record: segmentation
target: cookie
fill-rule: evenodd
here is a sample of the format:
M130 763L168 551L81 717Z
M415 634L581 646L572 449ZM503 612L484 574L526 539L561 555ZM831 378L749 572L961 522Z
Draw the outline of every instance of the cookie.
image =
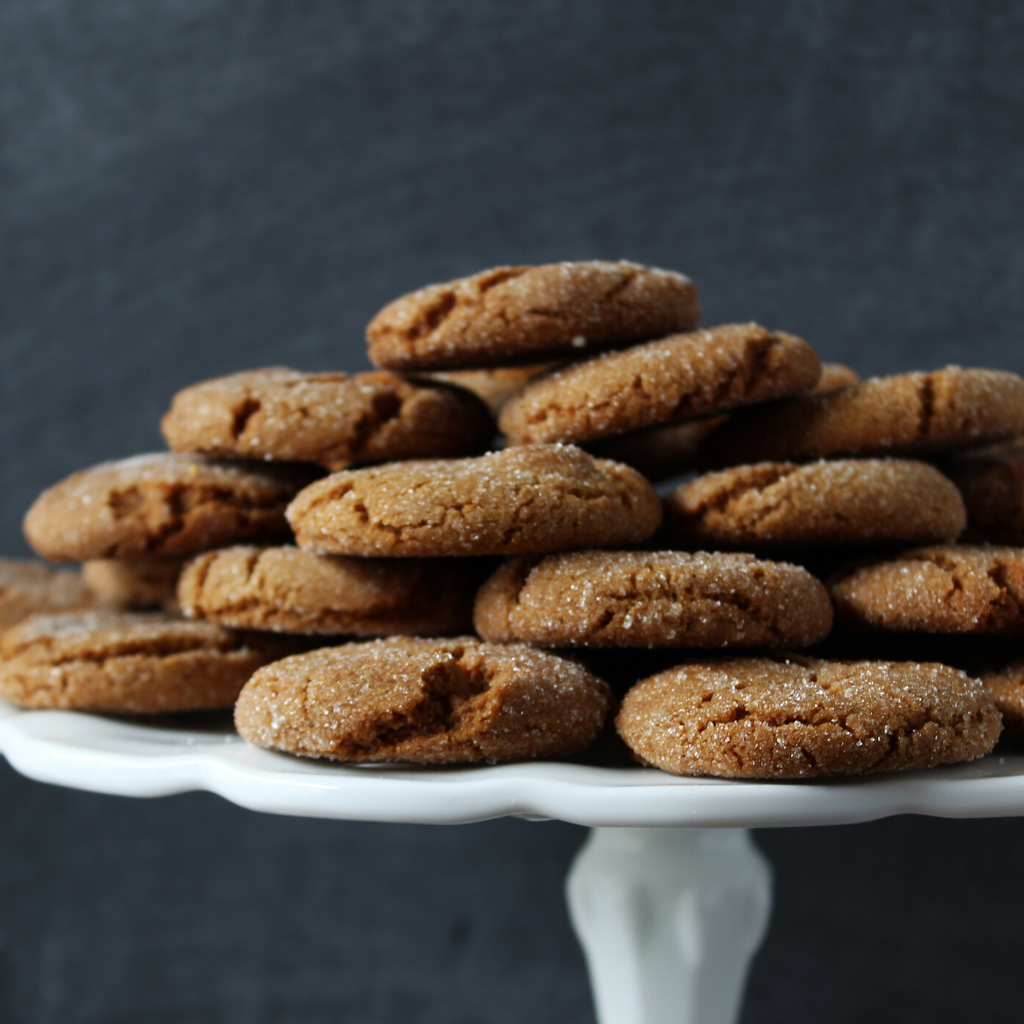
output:
M960 489L967 509L969 539L1024 546L1024 439L1013 443L966 453L943 464L943 469L953 480Z
M577 662L519 645L496 646L465 637L451 640L398 638L327 648L285 659L256 672L241 693L234 714L239 733L250 743L303 755L351 761L405 761L439 764L522 760L573 752L589 745L602 732L613 702L608 687Z
M641 681L626 694L616 721L620 736L642 761L677 775L710 775L729 778L782 779L914 769L972 759L990 752L1001 731L1000 713L978 680L945 665L866 661L840 662L798 658L780 659L752 658L685 664Z
M33 616L11 629L0 638L0 697L25 708L69 709L113 713L151 713L231 707L246 680L260 666L283 655L288 648L259 638L247 638L210 623L189 622L158 613L120 613L109 611Z
M177 583L184 561L183 557L143 557L122 559L97 559L84 562L81 573L90 590L100 602L111 607L127 610L140 610L162 608L167 611L178 611L178 605L176 593Z
M494 435L494 421L482 402L464 389L435 381L407 379L389 371L308 374L279 367L243 372L193 385L176 394L160 428L171 450L216 456L317 462L335 471L356 464L409 458L466 456L485 451Z
M1005 736L1019 739L1024 737L1024 660L1016 660L996 669L989 669L980 673L980 679L1002 715Z
M634 343L696 326L701 316L695 286L683 275L627 262L594 261L526 267L500 267L448 283L429 286L393 301L377 314L366 329L371 362L394 371L468 369L563 358L577 358L591 350Z
M902 553L897 558L854 567L830 581L830 592L838 617L848 625L887 630L943 633L1024 634L1024 549L992 546L949 546L926 547Z
M596 456L623 462L635 468L650 480L660 481L696 470L700 464L700 452L704 439L727 418L723 415L691 420L610 436L587 444L586 449ZM820 378L812 391L818 393L859 382L860 378L853 370L841 364L823 362Z
M463 460L418 460L338 473L310 485L289 506L287 514L300 547L320 553L377 556L494 555L540 553L569 548L623 545L646 540L661 523L660 501L648 482L631 468L609 461L597 460L572 445L530 445Z
M558 441L581 442L674 421L708 415L743 405L812 389L820 376L821 364L811 347L803 340L780 332L770 332L755 324L729 324L705 330L676 335L566 366L538 377L505 403L499 417L499 427L512 444Z
M485 403L492 413L496 417L507 400L521 389L529 380L550 368L552 363L537 363L523 366L503 367L489 369L437 372L429 375L431 379L439 380L471 391Z
M0 559L0 632L33 614L89 608L97 602L78 570L58 569L30 559Z
M1010 372L950 366L930 373L912 373L876 379L826 393L794 397L734 414L706 440L703 454L709 466L766 461L802 461L846 455L935 455L1003 440L1024 432L1024 380Z
M824 585L799 566L758 560L747 554L622 551L587 551L550 555L542 559L514 559L501 566L481 588L474 608L474 624L481 637L494 642L521 641L542 646L724 647L775 644L801 646L823 640L832 626L832 609Z
M54 561L80 561L96 559L187 554L237 541L254 540L270 542L287 538L288 528L283 515L287 504L316 475L303 467L217 461L194 455L159 453L110 462L76 473L45 491L30 508L24 520L24 534L37 553Z
M384 636L390 634L452 634L471 629L473 596L480 581L480 568L473 560L377 559L319 555L293 547L236 546L198 555L185 566L178 589L182 611L191 618L205 619L228 627L306 634L348 634L360 636Z
M916 461L889 459L858 459L814 462L807 464L765 462L707 474L679 486L666 499L665 532L671 543L687 548L718 547L748 549L775 545L800 546L890 544L918 544L955 541L966 524L966 512L957 487L930 464Z

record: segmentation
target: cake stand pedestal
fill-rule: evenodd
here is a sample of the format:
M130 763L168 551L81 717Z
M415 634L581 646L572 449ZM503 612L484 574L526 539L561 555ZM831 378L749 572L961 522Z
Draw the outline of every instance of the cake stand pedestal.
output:
M966 764L884 776L785 783L676 778L647 767L610 768L556 761L477 767L421 768L404 765L351 766L301 759L254 748L239 740L226 717L128 720L60 711L22 711L0 701L0 751L18 772L40 781L114 795L152 797L206 789L248 809L290 815L386 822L455 824L508 815L562 820L594 829L570 871L567 887L570 915L586 952L599 1024L729 1024L737 1019L748 965L764 934L770 909L770 871L745 830L752 827L853 823L907 812L953 817L1024 815L1024 753L997 754Z

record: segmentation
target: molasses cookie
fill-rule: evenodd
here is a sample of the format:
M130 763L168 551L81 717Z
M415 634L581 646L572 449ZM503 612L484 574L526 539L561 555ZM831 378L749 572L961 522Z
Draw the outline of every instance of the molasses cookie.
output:
M481 578L480 566L471 559L379 559L321 555L291 547L235 546L199 555L185 566L178 589L182 609L188 617L205 619L228 627L306 634L348 634L360 636L384 636L390 634L451 634L471 629L473 596Z
M824 639L832 626L832 609L824 585L799 566L759 560L747 554L622 551L585 551L550 555L542 559L515 559L503 564L481 588L475 604L474 625L482 637L493 642L520 641L550 647L574 646L705 647L780 645L804 646Z
M766 461L802 461L846 455L930 455L997 442L1024 432L1024 381L1014 373L952 366L929 373L913 373L874 379L826 393L798 396L734 414L705 441L704 457L709 466Z
M448 640L397 638L317 650L285 659L258 671L241 692L234 714L238 731L250 743L303 755L353 761L408 761L437 764L522 760L573 752L588 746L602 732L613 703L609 688L579 663L520 645L496 646L468 638Z
M471 391L485 403L495 418L508 398L522 389L529 380L550 368L552 363L538 363L524 366L504 367L490 369L438 372L429 375L431 379L440 380Z
M287 514L300 546L315 552L367 556L431 556L541 553L568 548L624 545L648 539L661 523L660 501L648 482L629 467L611 461L597 460L574 446L532 445L491 453L475 459L411 461L337 473L304 489L289 507Z
M641 761L677 775L711 775L730 778L782 779L914 769L978 758L992 750L1001 730L1000 714L979 680L944 665L895 662L836 662L799 658L781 659L751 658L684 664L637 683L625 696L616 723L620 735Z
M969 539L1024 546L1024 439L1014 443L966 453L942 466L960 489L967 509Z
M896 558L855 567L830 581L830 592L838 616L848 625L888 630L942 633L1024 634L1024 549L992 546L947 546L916 549L902 554Z
M989 669L980 673L980 679L1002 715L1005 733L1007 737L1024 738L1024 660L1016 660L997 669Z
M811 347L801 339L779 332L770 332L755 324L731 324L685 334L678 334L554 370L535 379L505 404L498 419L500 428L513 444L557 441L580 442L675 421L712 414L739 406L812 389L820 376L822 366Z
M623 262L592 261L538 266L494 268L467 278L424 288L393 301L376 315L367 328L370 358L376 365L395 370L469 369L579 356L591 350L632 343L695 327L701 314L694 285L681 274Z
M283 644L256 637L247 638L210 623L188 622L158 613L88 612L33 616L6 632L0 642L0 697L26 708L54 708L119 713L153 713L230 707L249 676L262 665L289 652Z
M233 542L249 540L273 541L286 538L289 531L283 515L288 502L316 475L303 467L216 461L201 456L161 453L101 464L68 477L41 494L24 518L24 534L37 553L50 560L65 561L187 554Z
M747 549L774 545L803 546L947 542L955 540L966 524L966 513L957 487L929 463L890 459L859 459L816 462L802 465L794 463L761 463L710 473L681 485L666 498L666 534L671 542L687 548L722 547Z
M0 559L0 632L33 614L88 608L97 602L78 570L59 569L28 559Z
M407 379L388 371L306 374L280 367L242 372L197 384L178 392L160 426L171 450L216 456L317 462L335 471L354 464L420 457L453 457L476 454L486 450L494 433L494 421L480 400L462 389L437 381Z
M113 608L139 610L162 608L167 611L178 611L176 591L178 579L185 559L181 557L141 557L121 559L97 559L84 562L82 574L89 588L99 601Z

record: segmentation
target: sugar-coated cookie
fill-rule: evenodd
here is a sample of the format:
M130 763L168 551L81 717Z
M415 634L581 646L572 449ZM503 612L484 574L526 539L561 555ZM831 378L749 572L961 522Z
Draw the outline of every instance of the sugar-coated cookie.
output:
M177 393L160 426L171 450L216 456L317 462L335 471L356 464L408 458L465 456L484 452L494 434L494 421L482 402L462 388L435 381L409 379L388 371L357 373L302 373L281 367L242 372L196 384Z
M708 466L765 461L801 461L845 455L932 455L1000 441L1024 432L1024 379L1010 372L952 366L929 373L913 373L874 379L826 393L798 396L734 414L706 440L703 453Z
M1024 634L1024 549L978 545L949 545L916 549L902 553L896 558L855 567L830 580L830 592L838 617L849 625L876 629L945 633Z
M0 632L33 614L89 608L96 603L95 598L78 570L59 569L31 559L14 559L0 558Z
M770 332L756 324L730 324L684 334L678 334L553 370L533 380L505 403L499 416L499 427L513 444L556 441L581 442L679 420L708 415L739 406L811 390L820 377L821 363L811 347L803 340L781 332Z
M766 462L709 473L681 485L666 498L665 532L670 542L688 548L755 548L775 545L796 546L891 544L918 544L955 541L966 524L966 512L957 487L933 466L919 461L890 459L846 459L803 464Z
M576 358L594 349L637 342L697 326L700 312L695 286L683 275L627 262L592 261L491 269L464 279L426 287L391 302L374 317L367 329L370 358L376 365L396 370L469 369L563 358Z
M178 579L185 560L184 556L141 556L136 558L116 559L96 559L83 563L82 575L89 588L99 601L110 607L128 610L141 610L161 608L167 611L178 611L176 591Z
M967 452L943 464L943 469L960 488L966 506L968 518L968 538L1005 544L1024 545L1024 439L1013 443Z
M0 641L0 698L27 708L55 708L117 713L151 713L231 707L246 680L260 666L291 651L283 643L256 636L244 636L209 623L189 622L159 613L117 613L110 610L33 616L7 631Z
M494 642L520 641L546 646L666 646L714 648L728 646L807 645L824 639L832 625L832 610L826 590L820 582L799 566L760 560L748 554L623 551L583 551L531 559L514 559L502 565L482 587L475 603L474 624L481 637Z
M24 520L24 534L37 553L50 560L67 561L186 554L238 541L255 540L270 542L286 538L289 533L283 510L299 490L317 475L304 467L222 461L194 455L156 453L102 464L69 476L43 493L30 508Z
M228 627L306 634L345 634L376 637L391 634L446 634L467 632L471 628L473 596L482 576L479 564L467 559L380 559L322 555L292 547L235 546L198 555L185 566L178 588L181 607L186 616L209 620Z
M1000 667L987 669L980 673L981 680L1002 715L1005 735L1019 739L1024 737L1024 658L1004 664Z
M576 447L564 445L530 445L491 453L475 459L411 461L337 473L304 489L289 507L287 514L300 547L323 553L369 556L431 556L541 553L568 548L624 545L648 539L661 523L660 500L648 482L633 469L611 461L597 460Z
M642 761L677 775L711 775L730 778L787 779L912 769L972 759L988 753L997 741L1001 727L1000 714L980 681L946 665L870 661L838 662L799 658L750 658L684 664L637 683L625 696L616 723L620 736Z
M539 363L522 366L500 367L489 369L448 371L437 372L429 375L431 379L439 380L471 391L485 403L495 417L508 399L519 391L529 380L550 368L552 363Z
M586 747L602 732L613 703L609 688L579 663L520 645L497 646L464 637L450 640L395 638L321 649L280 661L257 672L245 687L236 706L235 721L241 736L257 745L308 756L354 761L407 761L436 764L520 760L572 752Z

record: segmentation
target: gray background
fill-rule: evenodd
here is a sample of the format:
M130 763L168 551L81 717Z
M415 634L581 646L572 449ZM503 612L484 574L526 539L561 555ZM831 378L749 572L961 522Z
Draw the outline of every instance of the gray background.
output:
M0 7L0 495L2 553L26 555L19 519L38 490L79 467L161 446L156 422L178 386L222 372L279 362L305 369L365 367L362 328L380 304L410 288L503 263L620 256L684 270L699 284L708 323L750 318L803 335L826 357L874 374L958 362L1024 370L1020 330L1024 308L1024 7L1019 4L845 2L713 3L376 0L372 3L12 0ZM571 826L504 821L454 828L381 826L259 817L203 793L135 803L28 783L0 765L0 1021L484 1022L593 1020L583 966L561 908L560 882L584 832ZM1008 984L1018 963L1024 829L1017 820L964 823L903 819L847 828L762 832L757 839L776 864L779 902L768 941L755 966L743 1021L1020 1019Z

